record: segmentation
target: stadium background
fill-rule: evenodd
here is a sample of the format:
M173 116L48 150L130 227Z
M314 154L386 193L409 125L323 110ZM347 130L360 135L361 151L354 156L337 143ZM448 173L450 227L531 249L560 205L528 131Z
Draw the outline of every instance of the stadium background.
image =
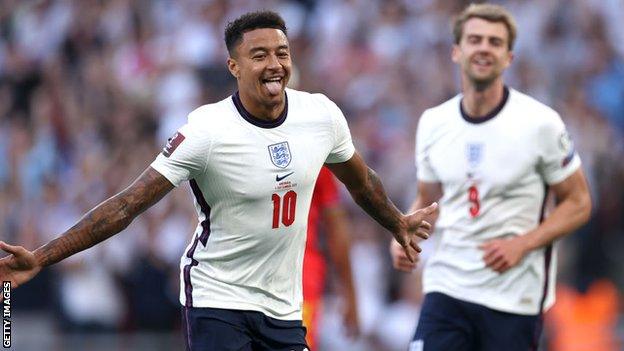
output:
M300 89L326 93L341 106L348 119L357 148L381 176L391 198L406 209L415 195L414 134L420 112L456 94L459 86L457 71L450 60L450 18L466 5L466 1L403 0L195 1L140 0L32 1L2 0L0 4L0 239L33 249L71 226L85 211L123 188L148 165L190 111L199 105L224 98L235 91L235 82L226 70L222 34L225 23L247 10L267 8L279 11L286 19ZM574 340L578 350L619 350L624 334L620 305L624 276L624 60L624 0L499 1L515 14L519 27L515 61L506 76L510 85L558 109L571 132L589 179L595 208L589 224L565 239L560 246L560 283L585 295L569 293L547 321L547 350L571 350L564 340ZM36 279L13 293L13 342L15 350L182 350L178 304L178 260L196 222L187 187L183 185L115 238L44 271ZM404 350L417 318L420 299L418 275L403 275L392 271L387 250L389 236L344 196L352 222L352 255L363 333L362 339L352 342L341 337L339 306L330 287L321 338L322 350Z

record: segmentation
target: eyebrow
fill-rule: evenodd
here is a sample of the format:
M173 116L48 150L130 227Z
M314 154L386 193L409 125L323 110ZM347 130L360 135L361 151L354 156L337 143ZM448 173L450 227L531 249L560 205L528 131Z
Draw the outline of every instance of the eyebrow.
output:
M494 35L489 36L480 34L467 34L466 37L469 38L485 38L490 40L494 39L502 41L504 41L504 38Z
M265 47L259 46L261 47L254 47L249 50L250 53L252 54L259 51L269 51L269 49ZM289 49L289 46L284 44L277 47L277 50Z

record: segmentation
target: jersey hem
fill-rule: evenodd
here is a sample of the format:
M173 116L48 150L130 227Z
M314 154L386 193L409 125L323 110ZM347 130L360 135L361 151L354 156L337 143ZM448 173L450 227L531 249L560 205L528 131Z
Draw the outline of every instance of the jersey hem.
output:
M301 310L283 315L279 315L271 312L261 306L249 303L241 302L230 302L216 301L212 300L208 302L206 301L199 301L194 298L193 301L193 308L215 308L236 310L245 311L253 311L262 313L267 316L276 319L280 320L295 321L302 321L302 314ZM184 303L181 302L182 306L185 306Z
M496 311L521 315L534 316L539 315L539 305L532 306L529 308L518 308L517 306L505 303L500 300L486 294L481 293L477 294L473 294L465 291L463 292L451 291L445 288L439 287L431 287L423 290L424 294L436 292L448 295L449 296L458 300L481 305ZM555 302L547 300L544 305L543 312L546 312Z

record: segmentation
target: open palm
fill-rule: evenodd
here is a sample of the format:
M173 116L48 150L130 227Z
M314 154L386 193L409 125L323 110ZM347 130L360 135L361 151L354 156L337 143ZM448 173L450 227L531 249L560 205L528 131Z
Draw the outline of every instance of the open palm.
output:
M435 214L438 210L438 206L435 202L426 207L418 210L406 216L407 222L407 227L406 229L395 234L396 241L402 246L406 256L410 262L415 263L418 257L414 254L413 250L417 253L421 252L421 250L417 243L418 243L419 239L427 239L429 236L429 231L432 229L431 224L424 219Z
M20 286L34 277L41 269L37 262L33 253L20 246L12 246L0 240L0 249L11 254L8 256L0 259L0 281L10 281L13 288Z

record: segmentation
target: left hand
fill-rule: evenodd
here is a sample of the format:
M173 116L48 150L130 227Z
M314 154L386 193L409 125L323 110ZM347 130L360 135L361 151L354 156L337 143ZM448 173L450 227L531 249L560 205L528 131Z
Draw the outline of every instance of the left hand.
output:
M435 202L428 206L417 210L410 214L405 216L406 228L402 229L398 233L394 233L395 240L401 245L409 261L413 263L417 262L417 256L415 256L413 251L419 253L423 250L417 245L418 239L429 239L429 233L432 227L433 226L424 219L437 214L438 208L438 204Z
M489 267L499 273L503 273L518 264L523 259L527 252L525 241L523 236L516 236L512 238L496 239L491 240L479 245L479 248L483 250L483 259L487 267Z

